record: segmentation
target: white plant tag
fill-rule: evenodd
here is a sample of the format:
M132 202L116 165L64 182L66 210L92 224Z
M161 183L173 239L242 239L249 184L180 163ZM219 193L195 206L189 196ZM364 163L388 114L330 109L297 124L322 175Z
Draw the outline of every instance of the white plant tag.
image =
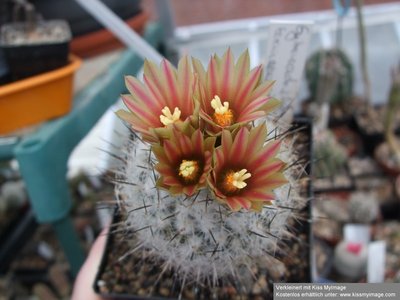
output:
M296 104L296 100L302 77L308 48L312 32L313 21L270 21L267 44L267 48L265 56L266 61L265 76L265 80L277 80L271 93L272 96L283 101L281 112L285 111L289 107L292 115ZM291 121L291 115L287 121Z
M368 245L370 241L370 226L368 225L356 224L346 224L343 229L344 233L344 239L346 242L357 243L361 243L365 245Z
M384 282L385 274L385 270L386 248L386 241L376 241L370 243L368 248L367 277L367 281L370 283L380 283Z

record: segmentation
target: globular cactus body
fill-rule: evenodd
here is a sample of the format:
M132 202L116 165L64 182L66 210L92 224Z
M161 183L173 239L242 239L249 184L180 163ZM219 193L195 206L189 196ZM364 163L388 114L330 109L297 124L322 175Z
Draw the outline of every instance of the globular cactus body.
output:
M310 56L306 63L305 72L311 99L319 103L341 104L352 97L353 87L353 71L350 61L344 52L338 49L332 49L330 50L320 50Z
M317 136L315 140L314 147L314 153L316 160L314 168L314 173L317 178L321 178L332 177L340 173L345 169L348 156L346 150L342 145L338 143L334 135L331 131L324 131Z
M146 248L146 255L150 252L163 263L165 269L173 268L182 280L187 279L216 284L221 277L228 276L238 277L243 279L250 278L249 270L257 264L257 258L265 259L274 257L279 241L288 234L287 219L294 216L293 210L288 208L298 209L304 206L306 200L297 194L296 180L290 176L293 169L286 172L289 179L289 183L275 190L276 200L274 204L263 208L261 212L234 212L222 204L214 200L209 190L205 189L190 197L184 195L178 196L171 196L167 191L155 189L155 183L159 177L154 171L155 158L150 151L150 147L138 139L133 139L127 149L127 160L116 187L116 191L121 207L127 214L125 222L125 228L133 230L136 234L131 246L133 252L140 253ZM292 145L288 145L280 154L289 163L295 159L291 151Z
M349 203L349 213L350 221L358 223L370 223L377 219L379 212L379 206L376 197L375 193L358 192L351 195Z
M264 260L274 257L281 240L289 235L287 220L305 205L305 199L299 196L300 186L299 178L304 166L298 163L293 144L295 139L284 134L288 128L271 121L273 117L269 114L280 106L280 101L269 96L273 81L262 81L261 65L251 70L248 51L244 52L235 63L230 49L221 57L211 57L207 71L197 59L181 58L177 69L164 60L159 67L146 61L144 71L144 84L132 77L127 77L126 81L130 94L122 97L129 110L117 112L141 138L135 134L127 147L122 168L118 173L116 191L121 209L125 212L124 230L134 233L129 254L142 255L143 260L150 255L156 259L164 270L172 270L183 286L187 280L211 287L218 286L223 278L233 277L233 281L245 284L256 277L253 271L258 265L269 266ZM261 125L255 126L254 121L259 121Z

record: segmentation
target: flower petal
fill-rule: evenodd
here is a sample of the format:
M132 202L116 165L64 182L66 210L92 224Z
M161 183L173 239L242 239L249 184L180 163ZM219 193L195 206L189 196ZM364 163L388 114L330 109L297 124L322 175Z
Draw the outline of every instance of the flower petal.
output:
M257 66L259 67L254 68L247 77L245 81L240 84L239 85L239 89L236 94L235 99L234 107L235 111L241 111L247 106L249 101L251 100L250 96L254 88L256 87L260 80L262 72L262 66Z
M178 78L177 82L179 87L178 91L179 95L180 103L180 109L186 113L184 114L192 114L193 108L193 101L192 96L194 88L193 86L194 82L193 75L189 61L188 56L183 56L185 57L181 58L178 64L178 70L177 74Z
M261 167L257 168L256 175L257 173L257 179L265 177L277 172L281 171L285 165L286 164L282 161L277 159L275 161L274 159L271 163L265 164L264 163Z
M255 150L252 152L258 152L262 147L263 146L268 134L267 130L266 123L264 123L250 130L249 140L248 143L252 146L248 148ZM250 152L246 154L250 156Z
M238 162L246 160L245 156L247 148L249 145L251 147L248 142L249 142L249 134L248 129L244 127L240 129L235 138L229 153L229 158Z
M164 147L165 153L169 161L169 162L173 164L178 162L179 156L179 150L175 144L167 140L165 141L164 142Z
M254 96L254 99L267 96L275 83L275 81L264 81L266 82L262 82L254 91L252 95L253 98Z
M121 95L122 100L129 110L133 112L139 119L148 125L148 127L160 127L161 122L160 121L146 106L142 105L141 105L128 95Z
M262 150L257 154L259 155L253 155L255 156L249 158L248 164L251 166L258 166L264 162L275 157L280 147L281 143L282 142L278 140L276 141L272 141L266 144Z
M245 80L246 75L249 73L250 69L250 62L249 53L247 49L241 54L239 58L235 67L235 76L234 85L237 86L242 85Z
M161 111L162 107L161 108L160 103L158 103L156 98L150 96L144 85L135 78L131 76L126 76L125 78L125 82L126 86L131 94L134 96L135 100L138 100L145 103L148 108L153 111Z
M164 77L159 69L153 62L146 60L144 62L144 73L149 80L154 83L154 85L160 93L162 95L163 99L167 99L168 95L168 91L166 89L166 85L164 81Z
M241 197L237 196L233 198L235 199L234 200L242 206L240 207L242 207L248 210L251 208L251 201L245 197Z
M268 190L262 189L264 190L260 190L252 189L243 193L243 197L245 197L252 200L253 201L266 201L273 200L275 199L275 195Z
M240 203L235 200L237 199L233 198L228 198L227 197L226 202L232 211L239 211L241 208L242 207Z
M210 97L209 101L211 101L214 96L219 94L222 79L218 77L217 64L215 58L211 58L209 64L209 66L207 72L207 77L206 82L207 90L209 91L208 96Z
M255 112L244 115L243 114L240 118L240 123L248 123L260 118L262 118L266 116L266 114L265 112L260 110L261 111L255 111Z
M221 74L220 76L222 80L222 84L221 88L220 95L219 95L221 99L229 100L230 98L234 96L232 87L235 85L233 85L234 69L234 59L230 47L224 54L224 55L221 62Z
M241 118L242 116L245 120L245 117L252 113L256 111L261 111L261 109L264 105L268 104L267 103L270 99L270 97L266 97L268 98L260 98L256 99L251 102L241 111L237 121L239 122L243 122ZM264 115L266 115L265 112Z
M193 196L194 194L197 190L197 186L196 185L192 185L190 186L186 186L183 188L183 192L188 196Z
M167 84L166 88L169 92L169 94L167 94L168 99L167 97L166 101L169 105L170 109L174 109L176 107L183 109L180 107L179 98L177 87L176 72L175 68L171 65L171 63L164 59L161 63L161 68L162 68L166 83Z
M262 110L268 113L274 111L282 105L282 101L278 99L274 98L270 98L268 102L262 107Z
M222 132L222 136L221 140L222 140L221 144L223 155L227 158L229 158L229 150L231 149L233 142L232 136L230 132L227 130L223 130Z
M280 186L287 183L288 182L285 176L281 173L276 173L267 177L259 178L255 178L255 180L251 182L256 186L261 186L259 187L267 190L267 189L271 190Z

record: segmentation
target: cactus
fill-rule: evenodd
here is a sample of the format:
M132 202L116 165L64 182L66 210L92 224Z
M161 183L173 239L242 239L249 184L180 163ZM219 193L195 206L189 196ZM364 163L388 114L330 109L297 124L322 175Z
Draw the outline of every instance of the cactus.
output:
M340 275L344 276L346 280L356 281L363 277L366 273L367 267L368 249L367 245L362 244L358 243L353 243L345 241L341 241L336 247L334 253L334 257L333 264L335 269Z
M377 201L376 194L372 193L358 192L357 193L353 193L349 201L349 216L351 222L362 223L370 223L377 219L379 212L379 205Z
M364 97L366 106L371 103L371 85L368 71L367 58L367 53L366 44L367 46L363 14L362 12L363 0L355 0L356 7L357 19L360 47L359 45L360 53L360 61L362 77L363 81L364 93Z
M339 49L333 49L329 50L320 50L310 56L307 61L305 67L306 77L310 94L311 94L311 99L320 103L340 104L347 100L352 96L353 88L353 71L350 61L344 52Z
M334 135L331 131L323 131L320 135L316 137L314 145L314 153L316 160L314 167L314 173L317 178L321 178L332 177L342 172L345 168L348 157L346 150L342 145L338 143Z
M386 140L395 159L400 166L400 143L394 132L395 130L394 126L396 114L399 112L400 108L400 63L397 67L392 70L392 83L390 92L386 108L386 114L384 126Z
M116 196L125 219L121 230L134 232L129 253L144 257L153 256L162 267L161 274L172 269L184 288L186 282L195 282L202 286L216 287L226 278L232 278L240 292L250 291L253 283L257 281L252 270L261 264L273 271L275 265L273 259L283 238L290 236L288 219L296 216L295 212L305 206L306 199L300 196L300 174L304 174L303 166L298 163L294 148L295 139L282 134L286 129L269 119L257 127L251 122L253 117L260 118L275 108L279 102L265 95L272 86L272 82L261 83L261 68L249 69L249 58L246 51L235 63L229 49L222 58L215 56L211 58L209 70L205 71L198 60L193 59L192 63L199 81L193 80L195 90L191 93L187 84L191 80L187 57L181 60L176 71L164 61L160 69L149 63L145 67L145 80L153 93L145 94L146 88L133 77L126 80L132 96L125 96L125 102L132 112L122 111L117 113L142 135L133 134L127 144L121 168L116 174ZM158 95L153 91L162 80L154 80L157 74L171 83L170 89L175 92L174 105L169 107L163 104L157 107L160 97L144 112L143 105L136 105L141 101L151 101L150 96ZM185 98L181 99L179 95L199 97L201 123L196 114L197 101L190 106ZM185 80L186 85L179 85L179 80ZM246 89L242 89L243 81L247 82ZM184 94L179 91L182 86L186 89ZM242 119L248 120L240 123L234 121ZM154 124L146 128L143 124ZM270 264L264 264L270 258Z
M183 196L172 196L168 193L154 188L154 184L159 178L154 171L154 157L149 154L150 149L138 139L134 139L130 143L127 154L126 166L122 173L122 177L117 180L122 183L116 185L116 194L124 211L128 212L125 222L126 228L132 228L136 233L136 241L132 246L133 251L140 253L143 249L147 249L164 264L165 269L174 268L176 273L181 275L182 280L194 280L216 284L218 279L228 275L232 275L245 278L249 276L249 271L257 262L256 258L268 256L273 257L277 249L277 243L287 233L286 220L293 215L293 211L286 207L299 208L305 205L305 200L295 193L298 188L294 178L289 179L291 183L275 190L276 201L273 206L263 208L262 212L233 212L225 206L215 201L209 191L203 190L191 197ZM290 153L291 149L287 148L285 152Z

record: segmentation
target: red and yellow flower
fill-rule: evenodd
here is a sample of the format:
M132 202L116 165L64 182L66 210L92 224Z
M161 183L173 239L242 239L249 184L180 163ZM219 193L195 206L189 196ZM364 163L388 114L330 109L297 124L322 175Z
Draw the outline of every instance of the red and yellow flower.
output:
M159 67L149 61L145 61L144 68L143 83L131 76L125 77L125 82L130 94L121 96L124 102L129 111L121 110L116 114L131 125L132 129L142 134L144 139L151 142L156 142L160 136L164 136L167 128L172 124L178 124L187 121L191 121L195 125L197 115L193 96L196 91L196 80L188 57L183 57L179 62L177 69L164 59L161 63Z
M200 189L207 185L207 177L212 167L212 157L216 138L212 137L204 138L203 133L198 129L196 130L188 126L184 132L176 126L172 126L169 130L169 139L163 140L162 144L153 144L152 150L158 161L155 168L161 175L157 183L158 187L166 189L173 195L184 194L191 196Z
M248 51L246 51L241 55L236 63L230 49L229 48L221 58L216 55L211 58L207 70L204 69L200 61L196 59L192 59L194 69L198 76L199 80L199 90L198 99L200 103L200 117L208 123L207 130L209 134L216 135L220 134L223 129L231 129L265 116L280 105L280 101L269 96L268 94L273 85L274 81L262 81L262 65L250 70L250 61Z
M267 130L265 125L261 125L250 130L245 127L241 128L234 137L231 131L225 130L222 131L222 145L216 149L214 155L214 166L209 178L209 184L217 200L227 204L232 210L237 211L243 208L250 210L260 211L264 205L271 204L271 200L276 199L272 190L288 182L283 173L286 164L276 156L280 148L280 141L271 141L265 144L267 136Z

